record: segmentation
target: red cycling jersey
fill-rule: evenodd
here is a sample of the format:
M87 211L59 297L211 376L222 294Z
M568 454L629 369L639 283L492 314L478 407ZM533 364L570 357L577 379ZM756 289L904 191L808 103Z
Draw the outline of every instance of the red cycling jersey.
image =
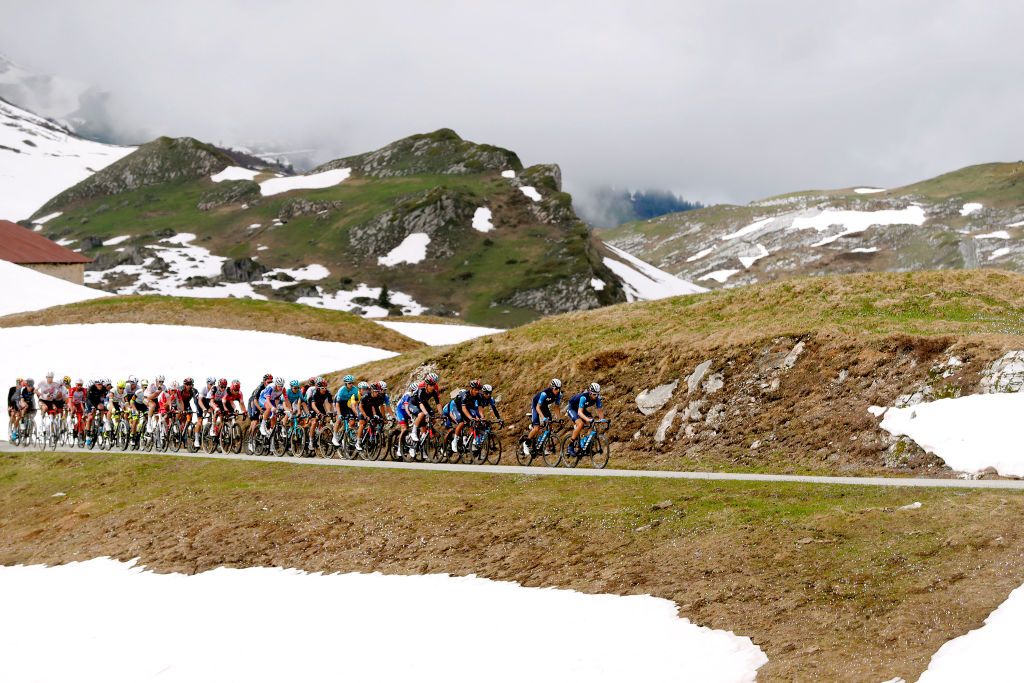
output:
M177 407L180 401L179 390L166 390L161 392L158 399L159 412L164 415L169 410Z

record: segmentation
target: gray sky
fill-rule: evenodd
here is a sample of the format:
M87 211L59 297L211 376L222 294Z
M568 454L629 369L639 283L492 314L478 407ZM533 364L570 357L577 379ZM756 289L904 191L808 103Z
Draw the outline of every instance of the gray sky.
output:
M282 149L316 148L318 161L366 150L415 132L451 126L464 137L516 149L525 163L560 163L570 192L604 184L634 188L661 187L700 201L745 201L790 190L863 184L894 186L977 162L1024 159L1024 3L1016 1L749 2L532 2L334 2L246 0L177 0L165 3L118 0L32 2L0 0L0 50L30 69L92 83L113 93L109 105L118 128L139 135L188 135L225 144L269 144Z

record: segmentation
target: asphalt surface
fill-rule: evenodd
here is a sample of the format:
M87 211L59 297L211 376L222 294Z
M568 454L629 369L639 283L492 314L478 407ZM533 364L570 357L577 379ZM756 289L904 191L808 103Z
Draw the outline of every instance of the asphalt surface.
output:
M881 477L852 477L714 472L609 469L599 470L587 468L550 468L538 466L441 464L284 457L225 454L190 453L183 451L176 453L142 453L146 455L250 461L255 462L330 467L349 467L387 469L408 469L430 471L541 476L682 479L690 480L778 482L836 485L984 489L1024 489L1024 480L982 480ZM92 451L64 448L58 452L81 453L122 453L137 456L137 451ZM0 440L0 452L16 452L25 450Z

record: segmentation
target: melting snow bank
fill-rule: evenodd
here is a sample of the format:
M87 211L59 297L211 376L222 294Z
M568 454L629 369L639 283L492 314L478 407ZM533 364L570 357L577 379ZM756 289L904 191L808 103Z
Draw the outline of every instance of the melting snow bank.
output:
M426 259L426 250L431 240L428 234L420 232L415 232L406 236L401 243L392 249L387 255L378 257L378 265L392 267L403 263L416 264Z
M260 183L261 196L270 196L294 190L307 189L322 189L339 184L348 178L352 172L350 168L330 170L314 174L295 176L271 178Z
M988 616L982 627L945 643L933 656L927 669L919 679L917 683L961 683L967 681L984 681L988 683L1015 683L1021 680L1021 666L1019 652L1020 633L1024 627L1024 585L1014 590L1002 604Z
M1019 419L1024 412L1024 393L999 393L995 394L979 394L955 398L941 399L904 408L889 408L882 413L880 408L872 407L872 414L884 414L880 427L896 436L907 436L925 450L943 459L949 467L957 471L978 472L992 466L1002 475L1024 476L1024 450L1020 447L1024 439L1024 423Z
M406 322L376 321L381 325L413 339L427 344L431 346L440 346L460 343L479 337L504 332L502 329L482 327L467 325L455 325L428 323Z
M752 683L768 657L748 638L699 626L679 617L672 601L646 596L590 595L568 590L525 588L514 583L443 575L319 574L279 568L216 569L194 575L152 573L132 564L100 558L51 568L39 565L0 567L0 588L5 596L5 617L0 624L6 655L0 659L0 679L50 681L184 681L207 680L495 681L564 680L610 681L689 680L705 683ZM252 648L253 637L276 629L323 636L321 644L297 650L282 640L278 647ZM559 635L560 647L535 648L529 656L496 655L501 645L540 631ZM436 635L468 633L488 635L477 647L458 647L457 656ZM151 617L139 628L140 604ZM52 643L60 643L61 657L52 656Z
M475 210L472 222L472 228L481 232L488 232L494 229L492 222L492 213L490 209L485 207L480 207Z
M292 378L303 378L394 356L393 352L360 345L319 341L277 333L182 326L121 323L104 323L0 328L0 349L19 349L18 354L0 354L0 376L7 382L16 377L27 375L38 380L51 368L59 377L68 372L87 381L92 377L123 378L130 374L151 379L158 373L181 380L186 376L201 377L213 375L240 379L246 397L265 372ZM5 411L0 417L1 435L7 436L7 416Z
M604 246L619 259L604 257L603 261L605 265L623 280L624 290L629 301L658 299L673 296L706 292L707 289L676 277L649 264L607 243Z
M377 304L382 288L369 286L361 282L354 290L342 290L327 294L320 286L316 286L317 296L298 297L296 303L335 310L357 313L368 318L383 318L389 315L389 310ZM399 291L389 291L388 299L391 304L399 307L404 315L419 315L426 312L426 307L418 303L409 295Z
M40 310L54 306L69 304L101 297L109 296L109 293L76 284L6 261L0 260L0 288L4 293L0 300L0 316L23 312Z
M213 182L218 183L225 181L244 180L253 180L259 173L259 171L242 167L230 166L217 173L209 177Z

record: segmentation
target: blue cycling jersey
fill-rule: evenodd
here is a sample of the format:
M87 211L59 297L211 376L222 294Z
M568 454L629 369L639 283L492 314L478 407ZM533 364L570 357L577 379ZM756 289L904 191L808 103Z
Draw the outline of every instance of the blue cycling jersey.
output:
M603 407L600 395L598 395L592 400L587 392L582 392L569 399L568 404L568 409L570 413L578 413L592 406L599 408Z
M562 399L562 394L560 390L556 395L549 387L536 394L533 398L532 402L535 407L547 409L552 402L556 405L561 405Z
M293 405L294 405L304 400L304 393L300 390L302 389L296 390L289 389L286 394L288 401Z
M261 407L265 407L267 401L269 400L272 406L276 406L278 402L281 398L284 392L275 385L271 385L264 388L261 392L258 399L258 405Z
M340 405L346 405L350 399L358 394L358 388L355 386L349 387L342 385L335 395L335 401Z

